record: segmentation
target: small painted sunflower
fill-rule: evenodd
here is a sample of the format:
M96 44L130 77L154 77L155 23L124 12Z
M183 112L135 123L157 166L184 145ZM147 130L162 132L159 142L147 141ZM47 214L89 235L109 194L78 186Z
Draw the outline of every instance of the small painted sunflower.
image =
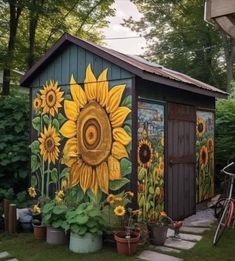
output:
M47 113L54 117L57 112L58 114L58 109L63 106L61 104L61 102L65 99L61 96L63 96L64 92L60 90L60 87L58 87L58 82L52 81L50 81L48 85L47 81L46 83L40 91L41 95L40 97L42 101L42 102L41 106L43 110L43 114L45 114Z
M29 189L28 187L28 191L29 195L31 198L35 198L37 195L36 191L34 187L30 187Z
M97 80L93 73L90 64L86 70L86 75L83 88L77 84L72 74L70 82L71 101L67 100L64 101L64 108L65 114L68 120L64 123L60 130L61 134L68 139L64 147L64 162L70 169L70 186L80 185L84 193L90 188L95 195L99 187L104 193L108 194L109 190L109 181L121 179L120 159L129 157L125 146L131 142L131 138L123 127L124 122L131 110L127 107L120 105L125 88L125 85L119 85L112 87L109 91L109 83L107 79L107 68L101 73Z
M146 168L149 168L152 162L153 152L152 146L150 142L146 139L140 139L138 145L138 162L139 166Z
M115 215L121 217L125 215L125 211L126 212L124 207L122 206L117 206L114 210Z
M162 159L159 163L158 172L159 170L159 176L163 177L164 175L164 162Z
M33 101L33 107L35 111L37 111L41 109L42 101L39 97L36 97Z
M110 204L116 203L115 202L115 195L111 194L109 194L107 198L107 202Z
M49 125L48 128L44 127L44 132L40 134L40 136L38 139L40 143L39 149L40 147L40 153L43 157L44 162L45 161L48 161L49 163L53 162L55 165L55 162L58 158L59 154L59 150L58 146L60 145L60 138L58 134L53 126Z
M209 138L207 142L207 144L208 152L212 152L214 149L214 142L212 138Z
M199 117L197 121L196 132L198 137L202 137L205 132L206 128L206 124L204 119L200 118Z
M126 191L128 192L125 192L125 195L128 197L132 198L134 195L134 193L130 191Z
M208 150L206 146L204 145L203 145L200 150L200 163L202 167L205 167L208 163Z

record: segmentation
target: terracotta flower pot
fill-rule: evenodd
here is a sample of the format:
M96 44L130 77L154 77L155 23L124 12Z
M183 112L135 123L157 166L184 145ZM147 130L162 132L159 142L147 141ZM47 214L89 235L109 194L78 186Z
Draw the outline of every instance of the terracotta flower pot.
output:
M149 223L148 226L150 233L150 239L153 245L164 245L165 241L167 237L167 233L168 227L166 226L156 226L156 224L152 223L153 224Z
M45 226L37 225L33 224L33 228L34 238L40 240L44 240L46 237L46 228Z
M116 241L117 251L118 253L124 255L129 255L127 256L134 254L137 250L138 243L140 238L140 234L137 232L131 232L130 237L131 238L128 238L125 231L121 231L115 233L114 237Z

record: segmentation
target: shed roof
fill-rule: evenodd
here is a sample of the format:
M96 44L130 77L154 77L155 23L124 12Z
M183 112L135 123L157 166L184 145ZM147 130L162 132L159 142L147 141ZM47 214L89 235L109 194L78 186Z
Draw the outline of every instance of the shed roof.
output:
M37 74L38 73L45 68L45 64L51 60L65 48L68 44L72 43L85 49L105 59L138 76L143 79L151 81L156 82L176 88L196 93L213 97L223 98L227 97L228 93L186 75L166 68L160 65L153 63L147 61L139 57L127 55L108 48L99 46L95 44L81 39L73 36L67 33L65 33L46 53L41 59L30 68L22 78L20 82L22 86L29 87L31 83Z

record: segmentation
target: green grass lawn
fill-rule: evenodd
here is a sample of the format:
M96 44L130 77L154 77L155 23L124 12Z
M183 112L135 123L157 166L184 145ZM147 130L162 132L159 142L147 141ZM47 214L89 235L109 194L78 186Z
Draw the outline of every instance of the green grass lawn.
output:
M85 261L91 260L100 261L111 261L122 260L137 261L137 257L122 257L117 254L115 248L106 246L99 252L92 254L75 254L69 251L68 247L64 246L53 246L49 245L45 242L35 240L32 234L17 234L12 236L1 233L0 236L0 251L8 251L12 256L17 258L21 261L71 261L76 261L74 260ZM227 230L216 247L212 246L213 231L210 231L203 234L203 239L199 242L196 245L193 249L174 255L188 261L213 261L217 260L226 261L235 261L235 230Z

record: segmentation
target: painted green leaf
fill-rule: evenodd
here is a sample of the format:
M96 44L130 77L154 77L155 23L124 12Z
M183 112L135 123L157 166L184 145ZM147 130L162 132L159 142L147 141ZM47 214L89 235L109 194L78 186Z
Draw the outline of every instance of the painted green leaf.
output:
M33 128L39 132L41 131L41 121L40 117L36 117L32 120L32 124Z
M53 123L52 123L55 128L58 133L59 131L60 125L58 120L57 119L53 119Z
M125 121L124 124L125 125L132 126L132 121L133 120L129 119Z
M43 118L43 122L44 120L45 124L49 125L49 122L50 120L48 115L44 115Z
M36 176L32 175L31 180L31 185L32 187L36 187L37 185L37 180Z
M127 125L125 125L124 128L126 132L127 132L129 136L132 136L132 132L130 127Z
M53 168L51 172L51 179L55 184L58 180L58 173L56 168Z
M121 166L121 173L123 177L131 173L132 169L132 164L128 159L124 158L125 159L122 159L120 164Z
M68 168L64 168L60 174L59 175L59 179L61 179L65 177L67 177L68 172L69 174L69 169Z
M34 140L30 146L32 153L36 154L39 153L39 142L40 141L36 140L35 141Z
M125 106L129 108L133 107L132 106L132 102L131 95L129 95L125 97L121 104L121 106Z
M130 156L131 153L132 145L131 141L126 147L127 151Z
M38 160L36 155L32 155L31 158L31 166L32 172L34 172L39 168L40 164Z
M129 183L129 180L126 178L125 178L118 180L110 181L110 190L115 191L119 190L120 189L124 186Z
M59 123L60 127L66 120L66 119L62 113L59 113L57 119Z

